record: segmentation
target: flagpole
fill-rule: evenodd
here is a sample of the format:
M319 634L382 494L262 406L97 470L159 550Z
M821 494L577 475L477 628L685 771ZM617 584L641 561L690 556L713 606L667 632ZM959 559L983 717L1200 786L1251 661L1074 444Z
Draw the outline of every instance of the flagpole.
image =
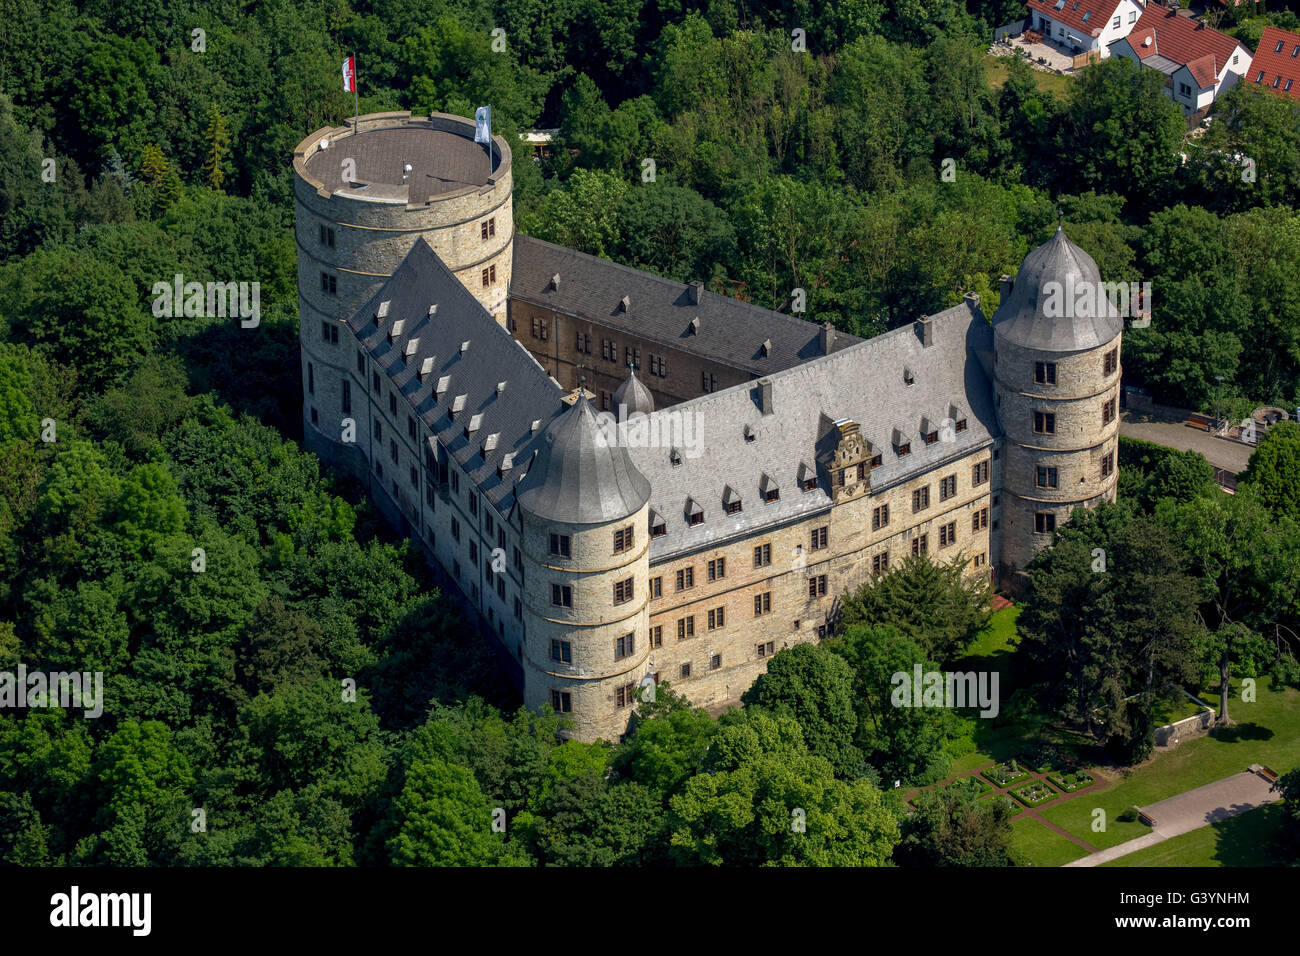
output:
M354 124L354 135L359 134L359 86L356 55L354 51L353 58L353 74L354 96L355 115Z

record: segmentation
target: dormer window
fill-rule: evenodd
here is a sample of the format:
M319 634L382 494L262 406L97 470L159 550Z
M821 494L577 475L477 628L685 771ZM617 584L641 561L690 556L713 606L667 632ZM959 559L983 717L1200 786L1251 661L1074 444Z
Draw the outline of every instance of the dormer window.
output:
M910 454L910 442L905 442L897 445L897 456L901 458Z
M739 514L742 510L742 503L740 499L736 498L726 504L726 513L730 515Z
M915 382L913 374L910 370L905 368L903 377L905 385L909 387L913 386Z
M688 525L693 527L704 523L704 515L702 507L692 499L688 499L687 504L687 513Z
M751 443L756 440L756 434L752 426L746 425L743 432L745 441Z
M938 431L930 431L925 433L924 437L924 441L927 446L934 444L938 441Z
M673 468L682 465L682 458L679 450L673 448L670 453L670 462Z
M650 538L656 538L661 537L666 535L667 531L666 523L662 516L652 509L650 512Z

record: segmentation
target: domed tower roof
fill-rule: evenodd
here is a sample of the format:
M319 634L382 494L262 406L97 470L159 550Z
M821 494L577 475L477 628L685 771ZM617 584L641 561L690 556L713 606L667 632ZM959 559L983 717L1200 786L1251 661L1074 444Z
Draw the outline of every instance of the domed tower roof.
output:
M1017 274L1010 296L1001 302L993 321L996 338L1025 347L1042 351L1072 352L1103 346L1122 332L1123 320L1119 312L1102 297L1099 271L1093 258L1071 241L1059 226L1055 235L1026 256ZM1089 302L1079 309L1079 291L1088 289Z
M546 428L537 458L529 469L517 495L520 506L541 519L580 524L596 524L625 518L642 508L650 497L650 483L634 466L625 448L603 432L586 396L582 395Z
M617 412L622 411L622 407L626 406L625 413L629 416L634 413L651 414L654 410L654 402L650 391L636 377L633 369L629 368L629 375L627 379L615 392L613 396L612 408Z

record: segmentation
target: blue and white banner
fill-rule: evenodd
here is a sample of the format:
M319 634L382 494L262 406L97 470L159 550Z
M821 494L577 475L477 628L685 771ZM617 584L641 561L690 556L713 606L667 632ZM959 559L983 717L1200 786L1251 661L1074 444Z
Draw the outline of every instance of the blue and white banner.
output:
M490 130L490 106L477 107L475 114L475 122L476 126L475 139L475 143L482 143L486 144L490 142L491 135Z

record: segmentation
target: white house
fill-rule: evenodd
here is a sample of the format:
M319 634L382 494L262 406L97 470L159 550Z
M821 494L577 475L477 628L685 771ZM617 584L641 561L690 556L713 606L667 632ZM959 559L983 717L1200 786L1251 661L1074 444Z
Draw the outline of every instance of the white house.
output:
M1207 109L1221 93L1231 88L1246 74L1251 62L1251 52L1231 36L1208 27L1202 22L1177 15L1176 11L1153 5L1143 13L1128 36L1113 43L1110 51L1112 55L1123 56L1164 74L1166 93L1182 106L1186 115Z
M1135 0L1028 0L1029 15L1029 28L1042 33L1045 39L1068 52L1077 55L1095 52L1102 58L1109 56L1109 45L1126 36L1139 20L1144 10L1144 4Z

